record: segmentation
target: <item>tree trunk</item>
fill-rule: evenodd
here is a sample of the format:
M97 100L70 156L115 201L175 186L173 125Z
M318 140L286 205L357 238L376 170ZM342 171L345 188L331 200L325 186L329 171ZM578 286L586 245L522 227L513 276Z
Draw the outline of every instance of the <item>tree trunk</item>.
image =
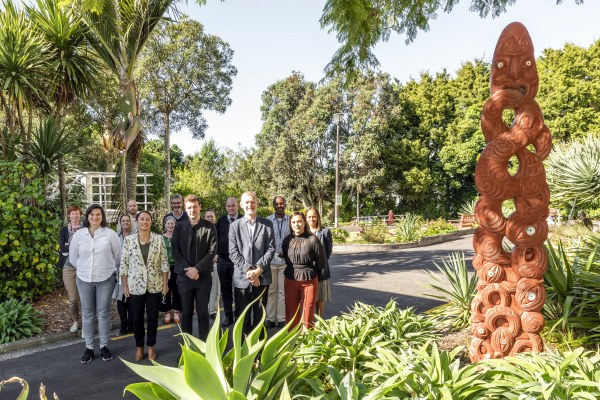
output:
M64 160L61 158L59 161L58 169L59 181L59 190L61 210L62 218L64 223L68 219L67 212L67 199L66 188L65 175Z
M359 200L360 188L360 184L358 184L357 187L357 202L356 209L357 223L357 227L360 220L359 205Z
M164 126L165 166L164 185L164 202L165 210L169 210L170 204L170 187L171 171L170 148L170 125L169 114L163 112Z
M138 161L139 157L134 157L131 152L128 152L126 158L126 169L125 173L126 179L126 197L124 202L125 204L130 200L136 200L137 181L138 167Z

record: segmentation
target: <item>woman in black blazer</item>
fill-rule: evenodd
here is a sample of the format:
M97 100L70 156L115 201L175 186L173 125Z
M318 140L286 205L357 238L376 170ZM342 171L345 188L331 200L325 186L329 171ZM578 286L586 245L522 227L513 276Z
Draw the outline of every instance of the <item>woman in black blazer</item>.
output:
M326 257L326 263L319 278L317 302L316 303L316 312L319 317L322 317L325 301L331 301L331 294L329 281L330 277L330 270L328 261L332 253L333 246L332 235L329 229L322 227L321 217L318 211L315 207L311 206L306 210L306 216L309 227L312 233L319 237L323 246Z

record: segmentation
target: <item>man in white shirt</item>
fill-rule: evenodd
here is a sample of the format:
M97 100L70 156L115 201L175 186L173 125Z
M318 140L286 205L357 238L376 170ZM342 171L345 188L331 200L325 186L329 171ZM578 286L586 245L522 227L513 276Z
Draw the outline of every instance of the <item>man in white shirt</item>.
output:
M286 267L286 263L282 256L282 243L284 238L290 233L289 226L289 217L285 212L286 206L286 202L283 196L278 196L273 199L273 206L276 212L267 218L272 221L275 239L275 255L272 260L270 266L272 278L272 282L269 288L267 307L267 319L265 322L265 328L270 329L276 326L281 327L285 326L285 299L284 284L285 280L284 271Z

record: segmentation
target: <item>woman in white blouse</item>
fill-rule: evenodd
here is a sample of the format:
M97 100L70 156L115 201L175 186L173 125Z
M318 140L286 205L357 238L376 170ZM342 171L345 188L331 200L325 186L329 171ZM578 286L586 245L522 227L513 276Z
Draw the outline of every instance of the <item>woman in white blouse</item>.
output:
M137 348L135 358L136 362L142 360L144 355L145 334L144 329L144 311L147 315L147 353L150 360L156 360L154 348L156 341L160 301L162 296L161 291L165 294L169 291L168 283L170 271L165 243L161 236L150 232L150 228L152 224L152 215L147 211L141 211L137 216L138 232L125 238L120 266L120 271L123 281L123 292L130 302L130 309L133 315L133 330Z
M83 364L89 362L94 358L95 317L98 316L98 329L101 355L104 361L112 360L112 355L107 346L110 329L110 313L111 299L116 280L116 266L121 256L121 244L116 232L107 227L106 215L104 209L99 205L94 204L87 208L83 227L74 234L71 240L69 252L69 261L77 270L76 282L79 293L82 311L82 329L86 344L86 350L81 360Z

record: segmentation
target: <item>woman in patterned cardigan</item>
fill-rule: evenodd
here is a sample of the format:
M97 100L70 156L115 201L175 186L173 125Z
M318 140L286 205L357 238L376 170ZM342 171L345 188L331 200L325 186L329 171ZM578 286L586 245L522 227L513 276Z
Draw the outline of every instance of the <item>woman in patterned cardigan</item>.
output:
M168 262L166 246L161 236L150 232L152 217L148 211L141 211L137 216L138 232L125 238L122 253L120 273L123 279L123 292L125 296L130 298L130 308L133 315L133 329L137 349L135 357L136 362L142 360L144 355L144 310L147 315L147 353L150 360L156 360L154 348L156 341L159 309L162 292L165 294L169 291L168 284L170 269Z

